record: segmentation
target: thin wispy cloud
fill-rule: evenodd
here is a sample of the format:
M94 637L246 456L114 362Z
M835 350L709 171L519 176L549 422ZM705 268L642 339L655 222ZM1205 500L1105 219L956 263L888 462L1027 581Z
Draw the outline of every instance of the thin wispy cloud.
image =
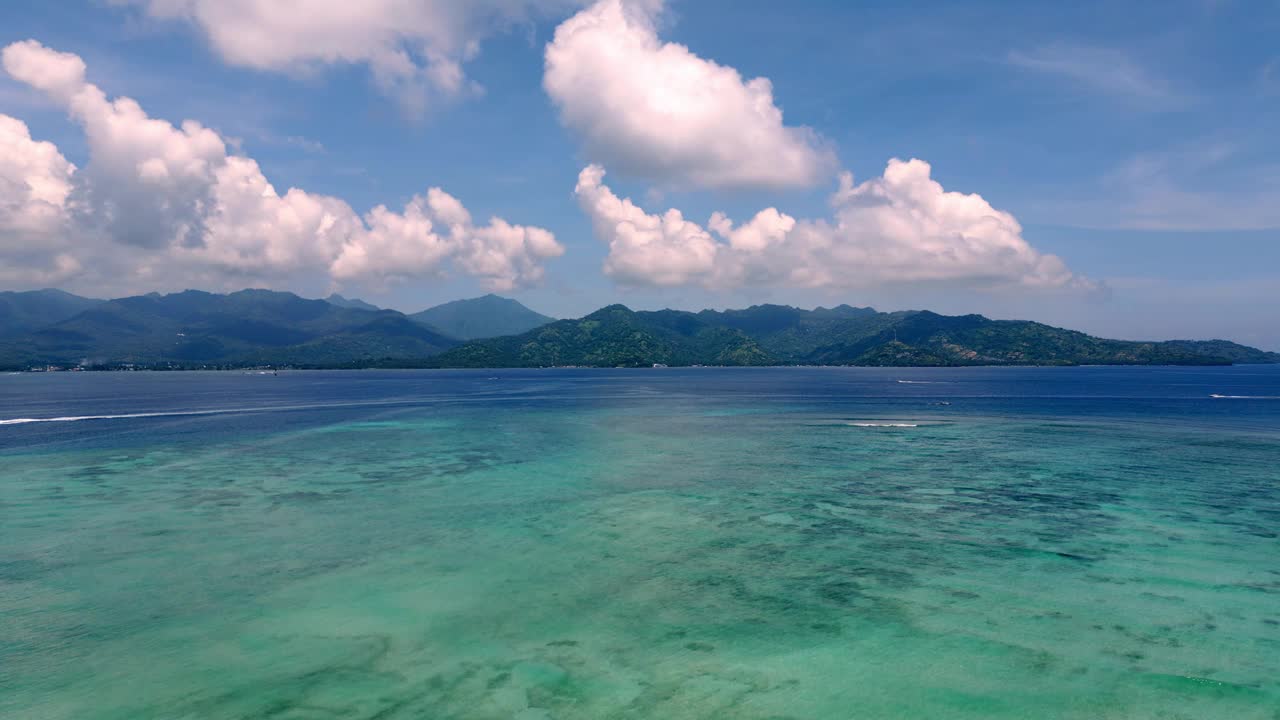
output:
M290 146L298 148L308 153L317 154L321 154L326 152L326 148L322 143L302 136L295 135L291 135L283 138L284 143Z
M1093 197L1062 198L1035 205L1032 214L1040 222L1087 228L1166 231L1254 231L1280 228L1280 179L1280 164L1259 161L1256 144L1214 137L1161 149L1134 153L1122 159L1096 178Z
M1102 185L1110 197L1120 201L1118 208L1125 225L1136 228L1190 230L1217 229L1254 230L1280 227L1280 208L1275 201L1280 195L1280 167L1260 158L1256 140L1252 144L1239 139L1207 138L1157 151L1137 153L1103 176Z
M1058 77L1081 89L1161 109L1168 109L1186 104L1187 98L1173 87L1169 81L1141 65L1125 52L1107 48L1057 43L1028 50L1011 50L1006 58L1009 63L1019 69Z
M1263 95L1280 94L1280 57L1277 57L1264 64L1258 73L1258 85Z
M1239 143L1217 139L1211 139L1163 150L1137 153L1103 176L1103 183L1111 187L1168 184L1178 178L1196 177L1219 169L1239 156L1244 149Z

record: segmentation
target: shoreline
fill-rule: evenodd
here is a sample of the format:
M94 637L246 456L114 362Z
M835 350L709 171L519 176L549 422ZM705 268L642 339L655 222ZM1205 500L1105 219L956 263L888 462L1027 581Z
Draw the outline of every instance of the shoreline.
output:
M886 369L1046 368L1165 368L1208 367L1263 367L1280 365L1280 363L1189 362L1185 363L983 363L940 365L866 365L844 364L821 365L799 364L752 365L666 365L659 367L648 365L610 366L580 365L532 366L438 366L403 364L315 365L276 365L184 366L165 365L143 366L90 366L60 367L50 366L40 369L0 368L0 375L28 375L62 373L177 372L216 372L254 374L269 374L277 372L318 371L408 370L423 371L433 370L450 371L463 370L486 371L513 370L645 370L744 369L851 369L855 368Z

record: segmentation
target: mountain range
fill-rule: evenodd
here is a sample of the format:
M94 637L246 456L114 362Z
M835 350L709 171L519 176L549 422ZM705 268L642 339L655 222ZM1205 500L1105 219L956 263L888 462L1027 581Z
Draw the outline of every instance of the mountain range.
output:
M1134 364L1215 364L1280 362L1280 355L1222 340L1146 342L1108 340L1035 322L994 320L979 315L947 316L927 311L880 312L847 306L806 310L776 305L760 305L742 310L687 312L670 310L639 312L614 304L578 320L560 320L520 335L472 342L431 357L427 364L437 367L528 367L572 365L603 367L665 365L841 365L902 366Z
M1110 340L1029 321L992 320L979 315L948 316L926 311L881 312L846 305L808 310L778 305L759 305L739 310L688 312L675 310L637 311L615 304L575 320L552 320L513 300L492 295L448 303L409 315L334 294L325 300L308 300L287 292L245 290L224 295L197 291L94 300L51 289L21 293L0 293L0 368L17 369L46 366L235 367L278 365L301 367L544 367L548 366L645 367L656 365L933 365L1216 364L1280 362L1280 355L1222 340L1146 342Z
M151 294L100 302L71 317L0 343L0 366L54 364L117 365L246 366L266 364L336 365L372 357L421 357L458 345L459 341L391 310L372 311L338 306L322 300L307 300L292 294L259 290L246 290L225 295L190 290L168 295Z

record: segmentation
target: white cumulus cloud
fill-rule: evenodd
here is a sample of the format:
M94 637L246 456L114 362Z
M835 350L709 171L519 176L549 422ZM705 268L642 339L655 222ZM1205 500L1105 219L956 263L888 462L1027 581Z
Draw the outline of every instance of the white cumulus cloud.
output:
M744 79L737 70L698 56L684 46L660 40L654 24L663 7L660 0L602 0L560 24L545 53L544 88L559 107L564 124L579 134L591 160L665 185L718 188L749 187L775 188L810 185L823 180L834 167L833 155L817 135L806 128L785 125L768 78Z
M480 89L466 77L463 65L478 53L481 41L490 34L554 10L582 4L576 0L288 0L113 0L116 4L141 6L152 18L184 20L199 28L222 58L230 64L264 70L296 72L333 64L364 64L381 90L401 101L410 111L420 111L433 99L447 99Z
M470 214L457 199L438 188L431 188L425 197L416 197L408 203L403 213L395 213L380 205L366 215L367 232L356 234L351 242L346 243L332 265L333 276L339 280L370 275L389 277L432 273L445 258L451 257L469 274L482 278L493 289L506 290L540 281L543 275L542 261L563 254L563 248L549 231L541 228L513 225L500 218L492 218L487 225L475 226Z
M647 213L628 199L620 199L603 183L604 169L593 165L582 170L575 191L597 234L610 247L604 270L622 283L659 286L696 285L717 289L770 286L817 288L853 288L903 284L927 284L975 287L1093 288L1093 282L1072 273L1058 257L1038 252L1022 236L1022 227L1011 214L995 209L979 195L947 191L931 177L931 165L921 160L893 160L881 176L855 185L850 174L842 174L838 191L831 197L833 216L825 220L799 220L769 207L737 227L723 213L715 213L704 228L671 208L661 215Z
M16 118L0 115L0 233L50 233L59 230L65 218L65 211L71 191L71 178L76 166L66 160L52 143L33 140L26 124Z
M361 217L343 200L294 188L279 194L253 159L229 153L225 139L193 120L177 125L149 116L130 98L109 99L99 87L86 81L82 59L29 40L8 45L2 53L5 71L58 101L85 131L90 161L80 170L68 163L51 143L33 141L24 123L0 114L0 236L9 266L26 267L29 279L94 272L101 280L147 287L203 284L223 277L283 281L298 273L325 274L337 281L381 281L441 274L449 264L499 290L535 282L542 276L542 262L564 251L547 230L510 224L498 218L478 227L459 201L436 187L410 201L401 213L380 206Z
M575 191L581 204L591 219L597 235L609 243L610 249L605 268L608 274L625 282L668 286L689 284L710 276L715 269L718 247L716 241L700 226L685 219L679 210L672 209L661 215L649 215L629 199L620 199L602 184L604 170L595 164L581 171Z
M75 166L64 158L52 143L33 140L25 123L15 118L0 114L0 281L7 285L27 283L46 285L57 283L80 270L79 262L67 250L64 243L68 220L68 209Z

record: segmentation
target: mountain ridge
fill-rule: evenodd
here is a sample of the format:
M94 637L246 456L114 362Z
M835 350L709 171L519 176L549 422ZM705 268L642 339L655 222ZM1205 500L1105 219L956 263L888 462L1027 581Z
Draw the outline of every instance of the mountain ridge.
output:
M788 306L760 305L740 310L690 312L673 310L633 311L621 305L612 305L577 320L562 320L517 336L467 343L430 359L430 367L533 367L549 365L644 366L655 364L945 366L988 365L1173 364L1228 364L1236 362L1280 363L1280 355L1222 340L1145 342L1105 339L1032 321L990 319L978 314L948 316L928 311L878 312L870 308L841 307L808 311ZM710 333L713 328L731 331L732 335ZM683 326L686 332L671 332Z
M542 316L511 300L492 296L443 304L464 321L473 321L490 309L500 325L515 317L540 324L523 332L469 341L442 331L415 314L335 304L333 298L312 301L287 292L249 289L223 295L193 290L163 295L157 293L100 301L46 291L24 296L27 302L49 297L53 305L71 298L72 306L27 312L29 317L64 315L78 303L86 308L36 329L0 337L0 368L23 369L45 365L99 367L239 367L270 364L300 367L646 367L656 365L849 365L902 366L1280 363L1280 355L1224 340L1125 341L1101 338L1032 321L993 320L977 314L950 316L923 310L886 312L846 305L808 310L782 305L757 305L741 309L636 311L617 303L576 319L539 322ZM484 324L471 322L473 332Z
M105 301L75 295L58 289L46 288L41 290L21 291L0 291L0 338L25 333L69 318L91 307Z
M275 364L329 366L396 357L409 359L426 356L457 345L460 341L444 335L391 310L374 311L336 306L325 300L307 300L291 293L249 289L224 295L191 290L163 295L149 294L104 301L76 315L0 344L0 364L7 367L39 365L244 366Z
M327 302L336 306L351 309L360 309L372 311L378 311L383 309L358 298L347 298L337 293L333 293L323 299Z

